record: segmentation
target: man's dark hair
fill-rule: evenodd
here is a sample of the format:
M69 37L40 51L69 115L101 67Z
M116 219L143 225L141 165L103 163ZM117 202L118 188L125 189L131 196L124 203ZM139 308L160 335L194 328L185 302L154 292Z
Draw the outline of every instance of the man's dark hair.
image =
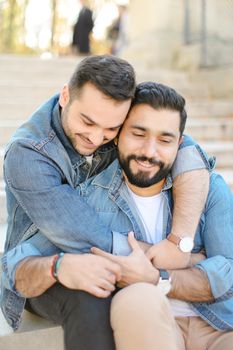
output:
M185 127L187 116L185 108L185 99L172 88L165 85L152 82L144 82L137 85L136 89L135 96L132 102L132 106L140 104L148 104L153 108L157 110L162 109L168 109L174 111L178 111L180 114L180 128L179 126L180 134L182 135Z
M109 55L93 55L82 60L77 67L69 82L69 88L71 99L76 98L81 92L83 86L87 83L93 84L96 88L107 96L118 101L122 101L133 98L134 96L136 86L135 77L135 73L133 67L126 61L117 57Z

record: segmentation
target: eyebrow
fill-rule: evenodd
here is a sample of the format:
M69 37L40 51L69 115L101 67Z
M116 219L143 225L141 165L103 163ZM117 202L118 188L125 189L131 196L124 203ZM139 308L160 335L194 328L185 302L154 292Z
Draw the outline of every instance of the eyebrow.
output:
M97 123L88 116L83 113L80 113L82 117L83 117L89 121L89 122L94 124L95 125L99 126ZM122 123L120 124L119 125L108 128L109 129L116 129L120 128L123 124Z
M136 129L144 132L149 131L150 131L149 128L147 128L137 125L132 125L131 127L132 129ZM165 136L173 138L176 138L176 135L175 134L170 132L165 131L161 133L161 136Z

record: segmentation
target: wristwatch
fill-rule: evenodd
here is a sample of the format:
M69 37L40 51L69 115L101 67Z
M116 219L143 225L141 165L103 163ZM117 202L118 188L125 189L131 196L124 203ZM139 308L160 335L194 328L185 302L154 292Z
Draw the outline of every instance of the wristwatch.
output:
M171 278L168 273L167 270L161 269L159 271L160 277L157 285L161 290L164 294L165 295L167 295L171 289Z
M183 252L188 253L186 252L191 252L194 246L194 242L192 238L188 236L183 236L183 237L175 235L176 234L171 233L167 236L167 240L168 240L173 243Z

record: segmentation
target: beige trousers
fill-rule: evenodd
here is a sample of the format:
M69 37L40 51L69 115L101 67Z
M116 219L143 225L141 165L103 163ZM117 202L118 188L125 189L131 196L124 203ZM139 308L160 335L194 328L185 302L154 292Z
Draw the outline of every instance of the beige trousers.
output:
M220 332L214 329L199 317L192 317L174 318L168 300L157 287L146 283L137 283L123 289L114 296L111 307L111 323L113 330L117 350L214 350L233 350L233 332Z

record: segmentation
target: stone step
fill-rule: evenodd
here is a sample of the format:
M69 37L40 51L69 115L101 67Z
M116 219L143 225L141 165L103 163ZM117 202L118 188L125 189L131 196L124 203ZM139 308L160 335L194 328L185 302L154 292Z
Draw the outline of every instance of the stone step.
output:
M0 147L4 148L4 147L7 143L17 128L22 124L23 124L23 120L0 120Z
M20 80L23 82L26 80L33 81L33 77L36 76L42 81L47 81L45 80L51 76L58 80L60 76L64 76L68 77L78 63L82 59L77 57L60 57L44 60L39 57L33 56L28 56L0 55L0 72L1 80L5 81L10 80Z
M15 121L20 123L18 124L22 124L23 121L27 120L34 111L49 98L57 92L55 90L48 95L43 98L35 96L32 101L28 101L20 99L17 101L0 102L1 108L1 113L0 120L6 122L10 122Z
M185 133L192 135L192 137L198 141L218 141L222 140L227 141L233 141L233 118L207 118L203 119L197 118L196 119L192 118L187 118L187 125L185 129Z
M208 153L209 156L215 156L217 161L216 166L219 168L233 168L233 142L227 141L212 142L210 141L201 141L200 144L204 150Z
M64 350L63 339L63 331L61 327L28 312L24 311L22 324L20 328L17 332L13 333L11 329L6 322L1 312L0 313L0 348L3 350L13 350L17 349L30 350L39 350L43 349L50 350Z
M1 191L0 196L0 225L2 225L6 224L7 216L6 203L6 199L5 192ZM0 234L3 234L4 232L5 231L1 231ZM1 238L0 240L1 242ZM0 251L1 253L1 249Z
M205 118L233 118L233 101L228 99L213 99L215 100L210 99L200 98L199 99L195 101L196 100L189 99L189 95L184 93L183 95L185 98L187 102L186 110L187 110L189 118L200 118L198 119Z
M16 104L21 101L25 103L31 103L35 98L37 101L50 98L49 96L59 91L67 81L69 77L65 78L63 80L59 79L57 82L52 80L52 85L49 80L49 82L44 82L36 81L36 83L18 81L10 83L5 84L0 79L0 92L1 90L0 103L3 104L8 104L12 103ZM12 96L15 98L12 100Z
M4 224L0 224L0 254L4 251L4 247L6 236L7 225L6 223Z

